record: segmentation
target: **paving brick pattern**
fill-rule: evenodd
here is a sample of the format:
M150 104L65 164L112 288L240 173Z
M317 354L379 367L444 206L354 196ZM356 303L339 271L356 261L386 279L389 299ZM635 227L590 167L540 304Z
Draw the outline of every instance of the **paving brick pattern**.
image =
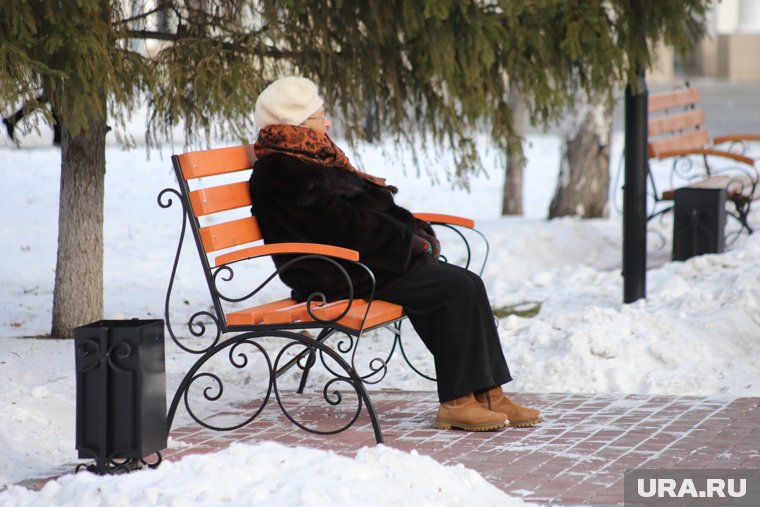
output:
M434 392L379 391L371 394L382 426L385 445L407 451L414 449L447 465L461 464L477 471L493 484L508 493L537 503L611 505L623 503L623 473L630 468L760 469L760 398L727 398L680 396L553 394L521 394L513 396L518 402L541 409L547 421L536 427L524 429L512 428L497 432L477 433L436 430L433 425L437 408ZM231 432L213 432L188 423L185 417L172 431L171 437L180 443L164 453L165 459L175 460L186 454L215 451L235 442L255 442L274 440L284 444L326 449L350 456L363 446L374 445L374 436L366 411L362 411L355 424L346 431L336 435L320 436L301 430L288 421L271 399L267 406L253 423ZM288 410L300 423L329 432L354 415L346 407L348 399L335 409L315 395L294 396L285 396ZM247 405L228 410L217 419L222 423L247 416L258 407Z

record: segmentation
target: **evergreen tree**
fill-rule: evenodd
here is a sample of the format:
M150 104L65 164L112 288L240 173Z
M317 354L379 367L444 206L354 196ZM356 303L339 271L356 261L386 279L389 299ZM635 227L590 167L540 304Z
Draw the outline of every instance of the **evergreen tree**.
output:
M115 0L0 0L0 105L26 103L29 110L41 109L47 122L53 119L38 97L43 96L58 117L62 133L61 193L58 254L52 335L71 336L74 327L102 317L102 232L106 118L121 140L125 117L145 99L149 104L148 139L153 143L161 141L180 120L189 144L218 135L245 141L252 132L251 113L258 92L270 81L285 74L301 74L318 81L332 112L345 122L349 141L370 136L403 142L416 136L431 136L434 142L452 147L456 176L463 181L477 164L473 136L476 131L488 131L496 144L514 154L521 154L520 139L514 135L509 104L507 75L519 82L527 98L527 113L533 123L548 123L569 107L578 92L609 97L612 90L634 75L634 62L649 65L649 50L635 44L639 23L630 23L640 12L646 17L648 39L687 46L702 34L706 1L694 0L525 0L160 0L128 4ZM139 50L141 40L158 44L150 54Z

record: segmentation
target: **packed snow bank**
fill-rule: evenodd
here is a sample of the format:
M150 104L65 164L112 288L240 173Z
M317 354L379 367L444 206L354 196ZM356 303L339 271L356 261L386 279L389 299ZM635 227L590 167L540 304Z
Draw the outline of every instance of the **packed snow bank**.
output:
M347 458L327 451L304 448L290 448L271 442L257 445L233 444L229 448L213 454L188 456L177 462L165 462L155 470L144 470L121 476L98 476L86 473L65 476L48 483L39 493L15 486L0 495L0 507L17 506L98 507L106 505L163 506L198 506L211 507L225 505L253 506L258 505L276 506L329 507L344 505L363 505L377 507L442 507L471 506L516 507L529 505L522 500L509 496L487 482L477 473L461 466L444 466L430 458L381 446L361 449L354 458Z

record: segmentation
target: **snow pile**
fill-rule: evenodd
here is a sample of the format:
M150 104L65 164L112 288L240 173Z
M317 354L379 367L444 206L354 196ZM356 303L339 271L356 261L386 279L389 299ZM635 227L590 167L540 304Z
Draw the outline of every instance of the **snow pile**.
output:
M332 507L342 505L364 505L376 507L444 507L471 506L516 507L528 505L523 500L508 496L486 481L478 474L461 466L443 466L430 458L381 446L361 449L353 460L330 452L305 448L290 448L271 442L257 445L234 444L222 451L208 455L190 455L176 463L166 462L154 470L144 470L121 476L98 476L87 473L68 475L47 483L41 491L35 493L15 485L0 495L0 507L18 506L99 507L104 505L167 506L182 507L187 506L256 505L318 507Z

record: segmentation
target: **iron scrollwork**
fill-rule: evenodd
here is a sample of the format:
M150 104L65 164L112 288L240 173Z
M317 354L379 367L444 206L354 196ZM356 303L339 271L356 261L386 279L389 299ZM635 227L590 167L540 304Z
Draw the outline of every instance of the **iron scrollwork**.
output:
M112 456L106 461L87 464L83 463L78 464L75 468L75 473L86 471L100 475L108 474L113 475L127 473L144 468L156 469L164 459L159 451L155 453L155 461L150 462L143 458L131 458L125 459L117 458Z
M268 401L271 394L272 378L272 368L269 356L263 346L251 339L240 336L224 342L207 353L200 359L196 363L185 376L178 389L169 411L169 427L171 425L181 393L187 413L200 425L216 431L230 431L247 425L259 415ZM191 387L200 380L210 379L213 383L202 390L204 400L212 402L218 401L223 398L225 387L222 379L218 374L207 372L196 373L208 360L228 348L228 361L235 369L242 370L247 367L250 361L247 353L237 350L243 345L252 346L262 354L266 361L269 374L268 388L260 405L249 417L238 423L226 426L211 424L198 415L191 404L190 395Z
M366 406L375 431L375 436L378 443L382 443L382 436L376 414L362 381L356 373L340 355L322 342L295 332L277 330L244 332L216 345L195 363L182 380L175 394L169 409L168 423L170 428L179 405L182 400L188 413L200 426L217 431L229 431L245 426L257 418L268 403L273 390L278 405L283 413L293 424L306 431L318 434L332 434L342 432L354 424L360 415L362 408ZM315 349L329 357L333 363L339 367L342 373L335 373L325 384L322 390L322 397L329 406L336 407L345 401L345 397L335 386L340 383L347 386L356 397L356 406L349 411L348 420L335 428L326 430L315 427L302 420L288 408L281 397L276 372L281 369L281 363L292 348L300 345L311 349ZM202 398L207 401L214 402L222 400L225 390L224 380L217 374L200 370L213 358L227 351L227 360L237 370L242 370L251 364L249 353L239 350L242 345L252 346L256 351L258 357L262 357L267 371L265 377L266 388L257 406L252 407L252 412L241 420L227 424L219 424L204 418L197 412L190 397L190 392L193 385L204 380L210 380L211 384L202 388ZM281 348L274 361L265 347L257 340L264 337L284 338L290 342ZM296 361L300 369L308 366Z
M466 259L462 267L469 270L472 259L472 251L470 243L460 228L454 225L446 223L431 223L435 227L441 227L453 231L461 241L466 251ZM484 271L490 252L490 244L484 234L482 234L478 229L466 229L479 236L485 247L485 251L482 262L477 272L481 277ZM442 254L439 259L444 262L449 262L446 256Z
M222 289L220 282L232 282L235 277L233 266L229 264L221 265L214 269L211 277L213 294L220 299L229 303L240 303L252 299L276 277L299 263L311 260L320 260L333 266L339 273L345 282L348 295L346 308L334 318L324 319L315 314L314 309L323 305L327 302L327 297L322 292L316 292L308 296L306 303L306 311L314 322L325 325L333 324L343 318L350 310L354 302L354 286L351 278L345 267L333 258L315 254L305 254L293 258L274 271L261 283L254 289L240 296L233 296L225 293ZM366 268L362 263L355 262L354 264ZM374 288L374 277L372 277L372 285Z
M326 435L339 433L346 430L354 424L360 415L364 402L370 402L361 380L356 374L340 356L321 342L317 347L321 354L326 354L345 371L345 374L335 373L333 368L328 369L334 376L326 381L321 391L321 396L327 404L333 407L337 407L344 402L344 397L339 390L335 388L336 384L343 383L356 394L356 406L348 412L347 421L331 429L321 429L298 419L287 407L280 395L277 379L274 379L273 386L277 402L284 415L296 426L310 433ZM301 339L296 342L292 342L284 346L277 355L275 362L275 369L277 369L286 352L292 347L305 344ZM369 407L371 413L375 410Z
M424 378L431 381L436 382L437 379L422 372L415 366L407 355L405 350L403 346L403 342L401 338L401 328L402 322L400 321L394 324L395 329L394 336L394 349L397 345L406 363L415 373Z
M188 210L180 192L172 188L166 188L159 193L157 200L160 207L166 209L173 205L173 199L167 195L172 194L177 197L183 210L181 228L166 295L164 312L167 330L174 343L184 351L195 354L203 354L219 343L222 333L221 325L217 316L205 311L197 312L191 316L187 324L189 332L196 338L202 338L205 334L208 327L198 318L203 317L210 319L216 331L211 338L211 343L201 348L194 348L184 343L175 333L171 323L170 302L183 245L188 222Z

